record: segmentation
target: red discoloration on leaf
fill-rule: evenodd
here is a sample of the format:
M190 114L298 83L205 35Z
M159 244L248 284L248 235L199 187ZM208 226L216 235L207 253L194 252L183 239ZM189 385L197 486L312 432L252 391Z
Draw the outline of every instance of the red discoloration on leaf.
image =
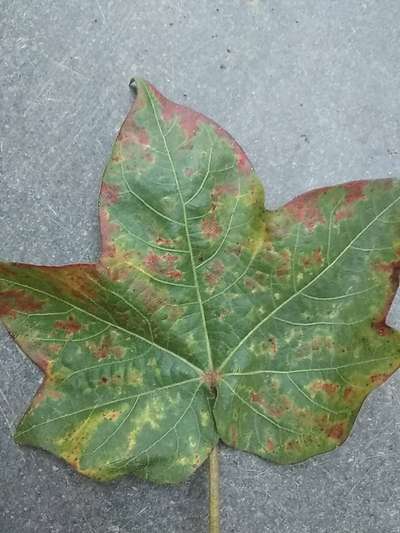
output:
M134 119L134 112L137 107L137 100L133 108L129 113L120 130L117 137L117 141L123 145L127 145L132 144L137 145L148 146L150 143L150 139L148 133L145 128L143 128L137 125Z
M42 309L43 303L35 298L30 294L21 289L11 289L0 292L0 317L9 317L15 319L17 315L17 311L27 313L33 313Z
M216 133L220 138L225 140L229 146L233 149L237 166L239 172L245 175L250 175L252 171L252 166L244 151L238 143L224 130L212 120L204 115L186 107L172 102L166 98L153 86L148 84L159 103L161 108L161 113L164 120L168 121L172 124L173 120L177 119L181 128L182 128L188 139L192 139L201 124L206 124L213 127Z
M111 205L117 203L119 199L119 194L120 192L119 187L113 184L110 184L103 182L101 188L101 197L103 201L106 205Z
M250 401L258 405L268 414L275 418L281 418L285 412L288 408L288 402L281 402L279 406L272 405L260 394L254 391L250 392Z
M318 206L318 202L323 194L329 189L327 188L323 188L306 193L296 198L284 206L285 208L290 214L294 220L301 223L306 227L308 231L312 231L320 224L327 223L324 215Z
M164 120L172 123L173 120L178 120L179 124L189 139L195 135L197 129L200 124L206 122L205 117L201 114L181 105L179 105L169 100L165 97L153 86L149 84L150 89L157 99L161 109L161 115Z
M149 271L160 274L174 280L178 280L182 279L183 275L181 271L176 268L176 264L179 260L179 257L169 254L156 254L154 251L150 251L144 258L144 265Z
M326 429L326 435L330 438L334 440L341 441L345 435L346 424L342 422L334 424Z
M205 238L210 240L214 240L218 238L222 233L222 229L217 220L214 212L213 214L203 219L202 224L202 233Z
M73 334L79 332L81 329L82 325L78 322L71 316L66 320L59 320L54 322L54 327L57 329L65 331L67 333Z
M156 254L154 251L150 251L144 259L144 264L146 268L153 272L158 272L160 268L161 260L161 256Z
M205 273L205 276L206 282L209 286L214 287L219 283L221 279L225 269L224 264L223 262L219 260L215 260L212 264L210 269Z
M319 249L314 250L311 254L302 258L302 262L305 268L316 267L323 265L324 259L322 255L321 248L317 248Z
M340 387L338 384L327 381L320 380L316 380L316 381L310 383L307 388L312 392L315 394L319 392L323 392L330 396L334 396L336 394Z
M97 343L88 343L89 350L95 358L101 360L106 358L110 356L120 360L124 356L125 350L120 346L116 345L111 335L107 334Z
M369 185L368 181L364 181L358 180L360 181L356 181L349 183L343 184L342 186L346 191L345 201L348 205L358 201L366 198L365 193L365 188Z

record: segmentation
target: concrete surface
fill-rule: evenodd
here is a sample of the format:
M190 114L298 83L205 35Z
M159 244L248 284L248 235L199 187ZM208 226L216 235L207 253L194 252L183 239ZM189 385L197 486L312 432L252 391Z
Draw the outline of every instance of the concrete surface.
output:
M214 118L240 140L267 186L267 206L277 206L311 187L368 177L400 176L400 3L396 0L225 0L148 0L144 2L116 0L0 0L1 70L1 99L0 258L52 264L95 259L99 247L96 205L100 174L110 151L112 140L132 99L127 86L131 75L146 76L172 99L187 103ZM225 448L222 453L223 532L324 533L395 533L400 531L400 374L368 398L349 440L339 450L293 467L278 467L251 456ZM2 330L0 334L0 529L1 533L138 532L206 532L206 470L202 469L181 487L158 487L130 478L103 486L79 476L54 457L36 450L17 448L9 435L41 381L38 373Z

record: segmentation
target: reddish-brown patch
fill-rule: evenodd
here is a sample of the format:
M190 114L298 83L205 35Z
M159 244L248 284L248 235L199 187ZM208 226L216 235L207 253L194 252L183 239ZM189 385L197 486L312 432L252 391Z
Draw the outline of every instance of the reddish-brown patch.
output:
M217 285L220 281L225 269L223 262L219 260L214 260L211 266L211 267L208 272L206 272L205 276L206 282L207 284L213 287Z
M67 333L74 334L81 330L81 324L75 320L71 315L67 320L59 320L55 322L54 323L54 327L57 329L63 330Z
M340 387L338 384L326 381L320 380L318 380L313 382L308 386L309 390L315 393L322 392L326 393L327 395L331 396L335 395Z
M160 268L162 256L157 254L153 251L151 251L145 256L144 261L144 266L148 269L153 272L158 272Z
M279 258L279 264L277 269L276 270L276 275L280 278L287 276L291 271L291 256L289 251L287 250L283 250L280 255Z
M284 402L281 403L279 407L270 404L263 396L253 390L250 394L250 401L262 407L265 412L275 418L280 418L288 408L288 405Z
M32 313L41 310L43 307L43 303L36 299L30 294L21 289L11 289L0 292L0 317L7 317L16 318L16 312L18 311L28 313Z
M109 356L120 359L125 355L125 351L122 347L117 345L113 345L112 339L111 335L105 335L102 339L98 344L92 343L89 344L89 349L90 351L96 359L103 359Z
M324 260L322 255L321 248L317 248L319 249L314 250L311 254L304 257L303 257L302 261L305 268L315 267L318 266L322 265Z
M166 121L171 121L177 119L181 128L182 128L188 138L192 138L195 134L197 129L200 124L206 121L204 116L184 106L179 105L169 100L160 93L155 87L150 84L148 85L160 104L162 117Z
M149 270L175 280L179 280L182 279L182 272L176 268L176 264L179 259L179 257L169 254L163 254L159 255L152 251L145 256L144 261L144 266Z
M351 400L354 394L354 390L351 386L345 388L343 395L344 400L347 401Z
M344 437L345 431L345 423L341 422L342 423L337 423L333 425L326 429L326 434L329 438L340 441Z
M149 311L153 313L158 310L169 303L163 292L159 290L157 290L150 284L147 281L140 278L134 278L134 290L138 297L142 302L144 306Z
M237 190L237 186L230 183L224 183L217 186L213 189L211 194L213 199L216 201L220 200L222 196L229 195L236 195L238 191Z
M139 127L135 122L134 117L134 113L130 111L121 128L117 136L117 141L123 145L131 144L148 146L150 143L150 139L146 129Z
M309 231L313 231L317 225L326 223L326 221L324 216L318 205L318 202L322 195L330 188L323 188L308 192L296 198L285 205L284 209L288 211L295 220L302 223Z
M204 237L208 239L213 240L217 239L222 233L222 229L217 220L215 213L202 220L202 233Z
M384 383L391 375L390 373L376 373L378 374L371 375L370 378L370 382L375 385L379 385Z
M365 189L370 182L361 180L343 184L342 186L346 191L345 201L348 205L358 201L366 198L364 192Z
M274 451L276 447L276 446L273 440L272 439L268 439L266 442L265 447L266 451L270 453Z
M103 384L107 384L109 381L110 380L106 377L104 376L100 379L100 383Z
M117 203L119 198L119 191L120 193L118 186L113 184L110 184L103 182L101 188L101 197L103 201L106 205L111 205Z

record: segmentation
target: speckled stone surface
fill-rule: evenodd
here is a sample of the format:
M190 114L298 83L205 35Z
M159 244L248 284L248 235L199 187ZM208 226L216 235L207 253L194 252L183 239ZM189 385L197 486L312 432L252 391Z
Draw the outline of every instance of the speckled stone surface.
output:
M398 0L318 0L235 0L217 2L209 0L149 0L145 2L114 0L36 0L1 0L0 109L0 228L0 259L52 264L93 260L99 251L97 200L101 171L109 155L112 142L132 99L127 84L133 74L148 78L170 98L189 105L215 119L243 145L266 185L268 207L275 207L313 187L369 177L400 176L400 5ZM350 438L339 450L296 466L281 467L227 448L222 448L222 531L240 533L400 533L400 375L396 375L366 401ZM1 329L0 334L0 527L1 533L138 532L207 532L207 479L204 467L184 485L159 487L130 478L103 486L84 478L47 453L15 446L10 434L38 386L40 374ZM400 325L400 313L394 309L391 323Z

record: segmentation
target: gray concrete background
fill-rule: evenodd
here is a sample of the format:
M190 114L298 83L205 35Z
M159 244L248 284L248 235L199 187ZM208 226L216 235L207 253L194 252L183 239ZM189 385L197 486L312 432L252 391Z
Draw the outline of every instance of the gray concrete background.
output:
M311 187L369 177L400 176L400 3L396 0L223 0L147 0L142 2L110 0L0 0L1 65L0 69L1 103L0 259L53 264L95 259L99 249L96 201L101 171L109 155L112 141L132 99L127 86L131 75L146 76L173 100L184 102L214 118L237 138L250 156L267 188L267 205L273 208ZM339 450L292 467L277 467L254 457L224 447L222 454L223 532L324 533L395 533L400 531L400 378L399 374L368 399L349 439ZM138 532L205 532L207 528L207 485L205 468L180 487L158 487L130 478L104 486L81 477L51 455L16 446L9 436L40 382L40 375L1 329L0 338L0 529L1 533Z

